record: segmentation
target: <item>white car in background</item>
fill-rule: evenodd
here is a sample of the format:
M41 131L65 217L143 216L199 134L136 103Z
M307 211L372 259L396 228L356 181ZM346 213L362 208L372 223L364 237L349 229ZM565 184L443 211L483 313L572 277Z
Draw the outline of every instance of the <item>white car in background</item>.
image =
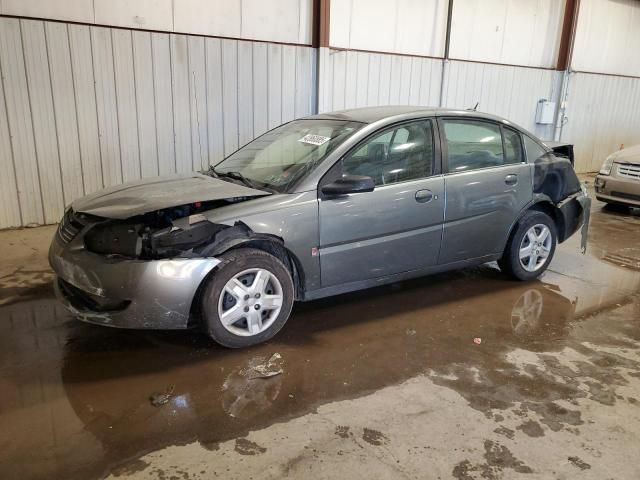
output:
M600 171L596 178L595 183L596 198L601 201L614 205L619 205L636 207L640 207L640 144L617 151L608 156L604 162Z

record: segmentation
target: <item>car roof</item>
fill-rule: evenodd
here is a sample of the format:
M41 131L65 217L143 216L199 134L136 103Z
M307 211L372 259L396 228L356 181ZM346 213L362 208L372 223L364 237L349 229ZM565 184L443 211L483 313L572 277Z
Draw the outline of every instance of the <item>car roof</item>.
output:
M511 124L513 123L501 117L472 110L450 109L445 109L436 107L399 105L397 106L381 106L356 108L324 113L305 117L308 119L330 119L352 121L370 124L382 120L390 120L396 117L402 117L408 114L415 114L418 116L460 116L480 118Z

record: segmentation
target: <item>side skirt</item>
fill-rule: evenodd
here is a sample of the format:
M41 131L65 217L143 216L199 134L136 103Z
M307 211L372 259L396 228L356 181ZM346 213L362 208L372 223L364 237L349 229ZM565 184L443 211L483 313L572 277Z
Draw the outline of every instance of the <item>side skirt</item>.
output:
M342 294L374 287L437 273L471 267L498 260L501 254L493 254L473 259L454 262L442 265L431 266L423 269L419 269L371 279L363 280L325 287L305 292L301 301L309 301L331 296Z

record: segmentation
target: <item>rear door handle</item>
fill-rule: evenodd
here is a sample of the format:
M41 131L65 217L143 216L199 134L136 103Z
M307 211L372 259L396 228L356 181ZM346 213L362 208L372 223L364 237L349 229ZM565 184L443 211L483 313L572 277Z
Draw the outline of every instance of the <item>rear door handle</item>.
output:
M505 177L505 183L508 185L516 185L518 182L518 178L516 174L510 174Z
M422 203L427 203L431 201L431 200L435 198L437 199L437 196L434 197L433 193L429 190L428 189L424 189L422 190L418 190L415 194L415 198L417 202Z

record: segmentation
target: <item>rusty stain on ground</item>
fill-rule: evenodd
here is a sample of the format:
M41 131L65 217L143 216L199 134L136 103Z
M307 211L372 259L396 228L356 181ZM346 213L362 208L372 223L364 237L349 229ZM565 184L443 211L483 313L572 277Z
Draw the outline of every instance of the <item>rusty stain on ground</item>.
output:
M515 436L515 431L504 426L501 426L495 429L494 428L494 433L496 433L505 437L509 439L513 439Z
M245 438L237 438L235 444L235 451L242 455L256 455L264 453L268 450L267 449Z
M587 470L591 468L591 465L590 465L579 458L579 457L575 456L571 456L567 458L572 464L581 470Z
M540 437L544 436L544 431L538 422L533 420L529 420L516 427L519 431L520 430L530 437Z
M372 429L368 428L364 428L363 431L362 439L368 443L372 445L378 446L388 443L388 438L384 434L379 431Z

